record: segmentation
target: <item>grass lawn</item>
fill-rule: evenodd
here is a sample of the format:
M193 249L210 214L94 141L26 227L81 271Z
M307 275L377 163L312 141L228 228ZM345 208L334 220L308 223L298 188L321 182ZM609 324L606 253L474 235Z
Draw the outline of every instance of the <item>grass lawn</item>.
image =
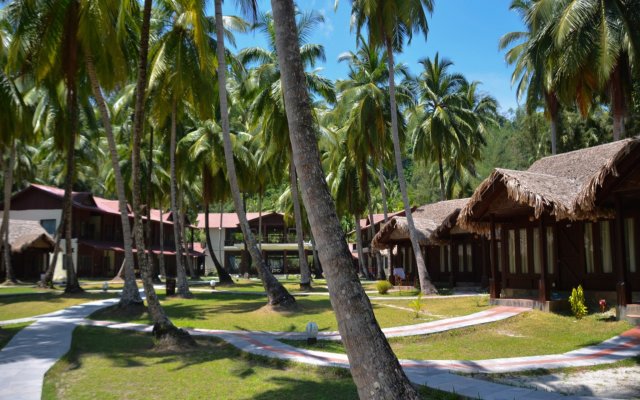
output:
M596 344L619 334L631 328L630 324L624 321L613 321L601 319L599 315L591 315L577 322L573 317L535 311L530 311L503 321L424 336L419 336L389 339L390 345L399 358L425 360L457 359L462 360L476 360L509 357L558 354ZM295 346L337 352L345 352L341 343L322 343L323 348L308 345L300 341L286 341Z
M163 306L174 323L181 327L238 330L293 331L303 331L310 320L316 322L321 330L328 331L337 330L337 323L328 296L306 296L297 298L299 311L283 313L265 309L265 297L260 295L221 293L196 293L193 299L186 300L175 297L169 298L160 295ZM374 311L378 320L383 327L388 327L420 323L437 319L428 315L422 315L418 318L414 318L413 312L378 305L373 303ZM97 312L90 318L109 320L149 323L148 315L144 314L134 316L121 314L112 308Z
M73 294L69 295L63 294L60 292L43 290L45 291L34 292L34 294L24 294L6 295L0 296L0 320L7 320L19 318L29 317L52 312L71 306L96 300L114 297L114 294L92 293Z
M43 289L38 288L34 285L18 285L16 286L0 286L0 297L7 295L26 294L50 293L53 292L61 292L65 289L57 287L55 290Z
M265 292L262 284L259 280L243 279L238 279L234 278L235 285L231 286L223 286L217 287L217 290L222 291L258 292ZM301 292L299 283L299 279L290 278L286 279L279 279L280 283L291 293ZM312 282L312 292L322 292L327 293L326 282L324 279L317 279ZM198 285L193 287L199 287ZM203 279L207 279L203 277Z
M30 324L30 321L25 323L6 325L0 327L0 350L11 340L11 338L15 335L22 329Z
M244 354L230 345L215 339L198 339L198 348L192 351L160 352L152 349L152 337L147 334L124 332L92 327L78 327L74 333L70 352L53 366L45 376L42 399L182 399L255 399L259 400L276 399L357 399L356 389L347 370L332 368L321 368L286 362L265 359ZM457 399L457 396L425 389L423 398L438 399Z
M488 302L488 296L458 297L451 298L445 296L437 298L423 298L420 300L421 306L421 312L425 315L440 319L467 315L487 310L491 308ZM394 307L400 307L414 310L414 304L415 300L398 300L388 301L384 300L371 300L376 304L383 304Z

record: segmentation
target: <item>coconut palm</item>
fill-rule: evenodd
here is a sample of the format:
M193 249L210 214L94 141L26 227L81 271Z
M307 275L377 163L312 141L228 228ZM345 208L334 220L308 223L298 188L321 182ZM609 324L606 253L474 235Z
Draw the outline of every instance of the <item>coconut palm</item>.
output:
M299 176L302 197L307 211L314 238L317 242L320 260L323 266L341 336L345 345L351 366L351 372L361 398L390 398L417 399L418 395L406 377L375 319L370 303L351 265L351 255L322 169L317 142L317 134L307 89L303 63L299 51L299 41L295 18L295 7L292 0L271 0L276 36L276 48L282 76L282 83L293 156L296 170L306 172Z
M434 59L427 58L420 60L424 70L416 80L419 103L409 111L413 145L413 153L415 161L432 162L437 162L440 180L441 201L446 199L444 168L444 159L450 159L454 153L463 156L470 151L469 138L476 128L474 115L469 106L466 95L467 82L463 75L449 72L453 64L449 59L441 58L437 52Z
M253 261L263 282L263 286L267 294L269 304L274 306L289 307L295 304L295 299L273 275L263 260L254 235L251 231L246 215L238 182L235 165L233 158L233 149L231 140L228 105L227 101L226 66L224 36L224 25L222 11L222 0L215 0L215 14L217 46L216 50L218 65L217 71L220 114L224 148L226 170L233 200L243 234ZM246 10L252 10L254 16L257 6L254 0L243 0L238 3Z
M389 74L390 110L397 110L394 51L401 51L405 40L411 41L414 32L422 32L426 36L428 32L427 13L433 11L433 0L389 0L382 2L375 0L352 0L352 23L356 28L359 38L362 29L366 28L368 35L368 44L382 46L386 49ZM402 161L402 150L399 137L397 116L396 112L391 112L391 126L395 163L412 245L416 262L420 283L421 291L426 294L437 292L435 287L429 280L423 255L419 244L408 196Z
M275 30L271 14L267 13L260 16L254 27L266 35L268 48L252 47L243 49L238 55L243 64L258 63L251 72L245 86L246 94L250 100L249 111L253 118L253 122L261 137L261 142L265 144L267 162L276 164L288 162L288 165L275 166L273 170L282 171L288 169L294 213L301 274L300 288L307 291L310 287L311 273L305 256L301 210L298 192L297 175L292 161L286 114L284 107L279 65L275 49ZM300 52L307 68L313 68L316 62L325 58L323 46L305 43L304 39L308 37L317 25L324 22L324 17L314 12L298 14L297 28L300 33ZM312 71L306 73L308 86L312 94L331 102L336 101L332 82ZM284 158L282 152L283 148L287 150Z

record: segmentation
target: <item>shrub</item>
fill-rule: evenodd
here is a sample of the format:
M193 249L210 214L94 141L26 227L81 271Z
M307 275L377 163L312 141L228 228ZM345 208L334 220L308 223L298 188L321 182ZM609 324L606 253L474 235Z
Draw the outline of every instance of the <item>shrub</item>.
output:
M569 301L571 306L571 310L576 319L581 319L589 313L585 304L585 299L583 290L580 284L578 287L573 289L570 298L569 296Z
M376 288L379 294L387 294L388 292L393 286L391 283L385 280L381 280L376 282Z
M412 309L414 312L414 318L418 318L419 314L422 309L422 292L420 292L415 300L411 301L409 305Z

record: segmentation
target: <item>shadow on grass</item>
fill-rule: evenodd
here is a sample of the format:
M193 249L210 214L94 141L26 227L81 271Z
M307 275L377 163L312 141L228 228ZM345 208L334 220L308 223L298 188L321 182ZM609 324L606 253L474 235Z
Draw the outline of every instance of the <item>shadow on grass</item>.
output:
M286 377L271 378L271 382L279 386L275 389L271 389L254 395L251 399L258 400L269 400L292 399L318 400L335 398L336 399L358 399L358 395L355 387L351 379L330 379L329 377L325 380L319 382L310 380L286 378Z

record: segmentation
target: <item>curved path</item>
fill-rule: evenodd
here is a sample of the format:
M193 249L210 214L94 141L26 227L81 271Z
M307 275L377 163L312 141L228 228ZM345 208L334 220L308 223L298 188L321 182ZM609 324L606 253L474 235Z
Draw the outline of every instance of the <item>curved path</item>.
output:
M457 375L449 372L498 372L597 364L614 362L620 359L637 355L640 350L640 328L636 328L598 345L559 355L476 361L422 361L400 360L411 382L476 398L490 399L539 398L578 399L557 394L507 386ZM73 331L77 325L87 325L147 332L152 330L150 325L86 320L87 316L100 309L117 303L119 299L115 298L77 305L60 311L31 318L0 322L5 324L35 320L33 324L21 330L0 352L0 399L40 399L44 375L49 368L69 350ZM301 334L286 332L254 332L196 329L190 329L192 335L217 337L249 353L321 366L350 367L346 355L295 348L276 340L283 338L302 338ZM390 328L384 330L387 337L422 335L501 320L518 314L528 309L508 307L497 307L493 309L470 315L415 325ZM321 338L329 340L340 340L337 332L327 332Z

